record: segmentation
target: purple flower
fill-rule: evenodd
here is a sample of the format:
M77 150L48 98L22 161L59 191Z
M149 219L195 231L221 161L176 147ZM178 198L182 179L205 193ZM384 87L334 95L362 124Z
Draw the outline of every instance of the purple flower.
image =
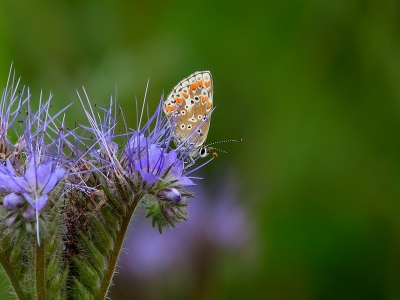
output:
M24 121L21 123L23 132L19 139L17 147L17 153L25 154L26 158L22 166L15 160L6 159L6 167L0 167L0 174L8 175L9 179L5 186L0 190L9 189L13 192L22 194L24 197L35 210L41 210L45 205L48 199L48 195L62 179L66 173L65 167L69 161L64 158L61 145L65 138L63 131L55 129L49 126L54 121L55 117L49 118L50 99L41 105L40 109L35 114L30 108L30 102L28 98L28 114ZM55 132L55 137L50 135L50 131ZM14 171L17 170L19 175ZM55 116L59 116L60 112Z
M0 102L0 153L3 158L0 164L0 192L4 194L3 204L8 211L16 211L21 208L23 220L31 222L36 218L37 236L39 244L39 211L43 209L48 201L49 194L64 177L71 161L62 153L62 145L65 141L66 136L56 123L56 119L66 108L51 116L49 111L52 95L44 102L40 97L39 109L35 112L31 107L31 96L28 89L28 95L23 100L23 92L16 97L14 84L7 85ZM7 133L12 125L17 137L17 142L13 146L7 139ZM15 102L17 111L13 112L11 108ZM23 109L25 114L18 114ZM18 116L18 122L15 121Z
M48 198L48 193L51 192L64 176L67 172L62 168L57 166L56 162L43 162L39 164L33 163L34 159L28 157L27 162L28 167L25 173L22 177L13 178L10 182L14 192L20 192L35 210L41 210L45 205Z
M6 164L7 168L2 164L0 164L0 192L5 193L10 193L14 192L13 187L13 181L15 180L19 181L18 180L13 167L9 159L7 159Z
M126 169L128 177L135 181L142 180L145 185L156 192L163 188L180 188L185 186L194 185L193 181L187 176L182 155L179 151L174 150L169 147L171 141L173 137L173 132L167 119L162 113L162 100L156 111L142 127L138 123L138 128L134 130L127 142L123 152L124 157L123 161L126 165ZM142 120L142 116L136 118Z
M62 168L57 166L56 162L54 161L43 162L38 164L34 163L35 160L31 156L26 159L27 170L20 176L17 175L9 158L6 162L7 167L0 164L0 191L4 193L11 193L6 196L4 201L12 201L6 203L11 203L15 201L12 195L18 195L18 197L24 197L34 209L41 210L45 205L48 198L47 194L52 191L57 184L64 176L67 172Z
M145 181L147 185L152 185L159 181L176 186L181 186L194 185L194 183L187 177L183 175L184 167L183 161L179 160L177 156L177 152L173 150L167 153L165 149L161 149L156 145L152 144L147 150L147 155L136 162L135 163L135 170L140 173L141 177Z
M149 145L153 142L151 142L150 138L144 136L144 134L137 131L136 130L128 142L126 147L125 152L128 155L132 158L138 160L143 156L147 154L145 151Z

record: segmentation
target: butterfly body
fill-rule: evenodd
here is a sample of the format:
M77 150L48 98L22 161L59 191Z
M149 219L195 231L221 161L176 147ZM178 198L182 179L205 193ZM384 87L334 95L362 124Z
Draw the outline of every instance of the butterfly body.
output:
M210 121L213 104L213 85L211 73L208 71L199 71L192 74L178 83L171 92L166 99L163 106L164 112L168 118L170 123L173 128L173 138L176 146L182 150L188 149L188 155L192 160L199 156L206 156L209 152L203 145L206 139L210 126Z

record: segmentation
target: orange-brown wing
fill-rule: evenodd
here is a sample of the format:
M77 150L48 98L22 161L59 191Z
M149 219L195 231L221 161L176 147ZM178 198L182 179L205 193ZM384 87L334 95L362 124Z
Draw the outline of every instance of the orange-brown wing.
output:
M213 85L211 73L208 71L200 71L192 74L188 77L179 82L169 95L164 103L164 111L172 124L174 124L174 140L177 146L186 141L187 142L195 145L195 148L199 148L205 141L210 127L210 121L213 104Z

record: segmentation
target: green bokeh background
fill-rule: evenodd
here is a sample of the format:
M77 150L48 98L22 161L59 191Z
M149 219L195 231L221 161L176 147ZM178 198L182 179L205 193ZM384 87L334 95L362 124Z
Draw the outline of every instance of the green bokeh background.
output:
M30 86L34 98L38 100L41 89L46 96L53 91L55 110L78 100L76 93L83 85L93 103L106 104L117 87L118 98L131 127L135 125L132 118L135 95L142 100L149 77L148 103L154 109L162 92L167 93L181 79L198 70L211 70L214 80L216 110L214 114L208 141L242 137L243 144L226 144L221 147L229 152L205 167L202 174L207 178L223 169L235 171L240 181L242 193L241 201L254 219L256 232L250 258L232 254L215 268L214 284L210 286L208 296L217 299L400 299L400 3L394 0L378 1L276 1L65 1L13 1L0 2L0 81L5 84L11 60L23 84ZM68 112L70 124L84 119L82 110L77 102Z

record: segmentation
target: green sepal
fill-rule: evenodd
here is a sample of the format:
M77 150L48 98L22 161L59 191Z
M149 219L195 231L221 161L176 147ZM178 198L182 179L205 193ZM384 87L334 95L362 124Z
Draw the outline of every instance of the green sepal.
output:
M46 264L46 278L52 278L57 272L59 268L59 265L61 261L62 253L61 251L55 253L51 252L46 252L46 254L53 253L49 258Z
M106 207L106 208L102 210L102 214L106 223L106 228L109 233L112 237L114 240L117 236L118 232L120 228L120 225L122 221L122 217L111 210L111 208Z
M175 204L169 203L165 203L161 201L153 201L148 205L146 206L147 212L146 218L151 218L152 224L153 227L157 226L161 235L163 228L168 227L175 227L177 223L181 222L182 220L187 221L187 213L185 209L187 205L186 203L179 203Z
M52 253L56 251L59 245L60 239L60 235L56 234L52 234L52 235L47 237L46 242L46 253Z
M4 235L0 241L0 253L4 253L10 246L10 235Z
M66 285L67 277L69 273L69 267L67 264L66 266L52 277L47 277L50 278L47 284L49 293L53 291L54 291L55 294L60 291L65 290Z
M107 231L103 225L98 219L96 216L93 216L90 222L92 228L93 236L92 241L96 246L97 249L106 257L107 257L114 246L114 242L108 231Z
M125 215L127 211L127 206L119 199L114 197L111 193L106 187L102 185L101 187L104 192L106 196L110 206L116 211L114 212L120 215Z
M79 259L75 257L72 258L78 270L80 282L87 287L87 290L90 290L92 294L97 294L100 288L101 282L99 275L93 266L89 263L85 261Z
M118 176L114 176L114 185L116 189L117 197L119 201L119 204L122 204L129 205L129 199L131 198L130 195L132 194L130 190L126 188L128 187L127 186L125 182L122 182Z
M79 232L79 237L80 235L81 240L85 246L85 248L87 251L91 261L93 262L93 265L100 274L103 274L106 268L105 258L98 249L94 246L92 242L88 240L88 238L81 232Z
M13 245L15 246L11 249L9 256L9 261L10 265L15 266L21 263L21 258L23 253L22 250L24 248L17 245Z
M77 300L90 300L94 299L94 297L80 281L76 278L73 279L74 285L72 289L73 293L72 299Z

